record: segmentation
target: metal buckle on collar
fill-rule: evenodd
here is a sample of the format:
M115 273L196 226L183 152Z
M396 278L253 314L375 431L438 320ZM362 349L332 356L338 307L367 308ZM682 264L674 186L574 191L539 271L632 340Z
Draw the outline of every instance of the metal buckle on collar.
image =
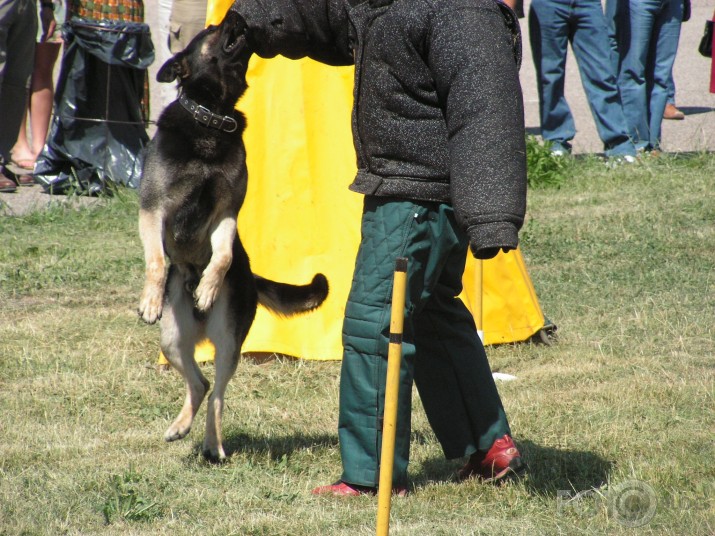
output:
M195 120L209 127L211 120L212 112L205 107L201 105L197 105L196 109L194 112L193 116Z
M236 131L238 125L236 121L232 118L228 116L221 116L217 114L212 114L211 123L207 126L230 133Z
M232 118L227 116L223 116L221 124L220 129L228 133L231 133L236 131L238 126L237 122ZM224 127L224 123L228 123L230 129L225 126Z

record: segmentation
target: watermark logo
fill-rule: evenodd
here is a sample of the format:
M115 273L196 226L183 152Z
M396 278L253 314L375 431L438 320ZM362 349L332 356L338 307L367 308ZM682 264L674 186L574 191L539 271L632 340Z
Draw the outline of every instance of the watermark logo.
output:
M607 495L609 515L618 523L629 528L641 527L649 523L655 515L658 503L655 491L649 484L639 480L629 480L614 487Z
M603 512L605 508L610 518L623 526L630 528L640 527L649 523L655 515L658 507L658 499L655 490L648 484L639 480L632 479L611 487L593 488L581 491L563 490L557 490L557 514L561 515L568 512L582 518L592 518Z
M606 513L610 519L625 527L632 528L642 527L652 521L658 510L707 510L712 507L712 498L715 492L715 484L700 485L697 490L667 491L658 496L654 488L646 482L636 479L631 479L615 485L604 485L580 491L570 490L557 490L557 500L556 511L557 515L570 515L585 519L590 519Z

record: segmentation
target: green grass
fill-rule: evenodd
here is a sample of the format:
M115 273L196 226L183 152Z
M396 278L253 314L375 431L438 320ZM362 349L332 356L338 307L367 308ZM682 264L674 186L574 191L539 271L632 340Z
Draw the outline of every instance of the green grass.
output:
M428 535L517 534L715 534L715 270L715 154L665 156L611 169L592 157L565 163L566 177L556 188L545 182L530 191L528 218L522 234L523 252L543 310L558 327L555 345L519 344L488 348L492 368L519 376L517 381L498 384L516 439L531 469L523 480L498 488L474 482L456 484L450 478L459 461L446 461L417 401L414 409L410 498L392 500L391 534ZM183 441L166 444L161 435L180 408L184 391L177 373L157 371L158 327L140 324L135 311L144 273L136 224L137 203L133 192L124 192L92 208L59 208L0 220L0 534L104 534L373 535L377 500L312 498L310 488L337 479L341 467L336 434L339 364L280 359L264 364L243 360L228 390L224 432L229 461L217 467L203 462L200 455L204 411L200 412L193 432ZM629 528L629 513L648 507L637 502L650 488L658 499L653 518L643 527ZM629 494L625 488L635 482L639 493Z
M551 142L547 141L543 141L532 135L526 135L526 155L528 174L528 186L531 188L537 188L548 187L552 188L561 186L567 179L573 167L574 159L566 157L558 157L551 154Z

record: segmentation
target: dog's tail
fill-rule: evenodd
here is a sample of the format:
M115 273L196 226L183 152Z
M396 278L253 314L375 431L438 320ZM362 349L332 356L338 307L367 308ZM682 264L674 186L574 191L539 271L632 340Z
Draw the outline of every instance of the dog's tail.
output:
M308 285L294 285L272 281L254 274L258 295L258 302L279 316L289 316L313 310L320 306L327 297L329 290L327 278L323 274L317 273Z

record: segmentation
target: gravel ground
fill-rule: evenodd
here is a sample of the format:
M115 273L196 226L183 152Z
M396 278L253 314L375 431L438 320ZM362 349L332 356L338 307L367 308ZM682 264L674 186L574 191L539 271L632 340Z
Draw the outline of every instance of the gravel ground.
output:
M704 21L711 18L715 7L715 0L692 0L692 18L682 26L679 50L674 69L677 106L687 115L684 121L663 121L663 147L666 152L715 151L715 95L708 92L709 82L710 60L698 55L697 46L703 31ZM577 65L571 51L567 63L566 95L574 116L578 132L573 143L574 153L600 153L602 149L581 83ZM96 203L97 198L53 196L44 193L40 185L19 188L15 194L0 193L0 215L20 215L49 206L53 203L76 203L85 204ZM538 108L538 99L535 83L535 74L528 37L528 25L526 19L521 19L524 36L524 59L521 71L521 78L524 94L526 125L528 133L539 134ZM146 21L152 28L156 28L158 0L145 0ZM150 68L152 94L157 95L155 77L161 62L157 61ZM154 120L161 110L153 97L151 115ZM530 2L525 0L527 13Z
M34 211L45 209L53 205L64 204L66 205L83 206L99 202L99 198L94 198L79 196L50 195L45 193L40 185L36 184L31 186L18 188L16 192L12 193L0 193L0 217L5 216L21 216ZM13 171L18 168L10 166Z

